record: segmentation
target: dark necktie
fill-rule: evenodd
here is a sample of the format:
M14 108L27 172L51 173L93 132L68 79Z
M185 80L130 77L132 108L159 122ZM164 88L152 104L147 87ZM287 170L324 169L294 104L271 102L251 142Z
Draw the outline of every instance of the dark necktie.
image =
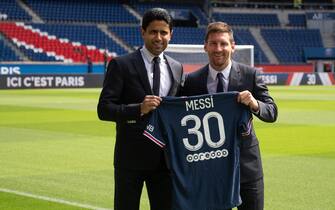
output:
M159 96L160 82L160 66L159 68L160 58L158 57L154 57L153 60L154 64L153 62L153 87L152 87L154 95Z
M224 92L224 87L223 74L222 73L218 73L217 76L218 82L217 87L217 91L215 92Z

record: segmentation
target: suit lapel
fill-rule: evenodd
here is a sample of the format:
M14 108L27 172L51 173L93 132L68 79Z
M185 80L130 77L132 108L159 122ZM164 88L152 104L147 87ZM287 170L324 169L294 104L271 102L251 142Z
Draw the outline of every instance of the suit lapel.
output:
M133 57L132 56L132 61L131 61L134 68L139 74L140 79L146 93L146 94L151 95L153 94L150 84L146 68L140 51L138 48L137 52L136 50Z
M179 77L178 73L180 72L178 71L172 71L172 69L177 69L178 67L176 66L175 68L175 64L174 60L173 60L168 56L164 55L165 60L166 59L169 72L169 73L171 80L172 84L171 82L171 87L169 91L168 95L175 95L175 91L177 87L176 88L176 84L180 84L179 83L177 79Z
M201 71L200 76L199 87L202 87L201 92L201 94L208 94L209 92L207 87L207 83L209 71L209 64L208 64L202 68Z
M173 71L170 69L175 69L174 66L175 65L173 60L169 57L165 55L164 56L164 57L167 61L169 71L170 75L172 75L172 77L171 77L173 82L177 80L175 79L178 78L177 71Z
M229 80L228 91L235 91L239 90L239 85L241 77L240 72L240 70L237 64L233 61L232 60L232 65L230 73Z

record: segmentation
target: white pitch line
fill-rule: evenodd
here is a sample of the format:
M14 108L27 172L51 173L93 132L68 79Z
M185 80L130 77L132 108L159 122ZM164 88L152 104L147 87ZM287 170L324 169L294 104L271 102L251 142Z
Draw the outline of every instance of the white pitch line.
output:
M2 188L0 188L0 192L10 193L13 194L28 197L42 200L64 204L87 209L98 210L114 210L112 209L104 208L93 206L88 204L84 204L76 202L64 200L63 199L53 198L45 196L37 195L25 192L22 192L8 189Z

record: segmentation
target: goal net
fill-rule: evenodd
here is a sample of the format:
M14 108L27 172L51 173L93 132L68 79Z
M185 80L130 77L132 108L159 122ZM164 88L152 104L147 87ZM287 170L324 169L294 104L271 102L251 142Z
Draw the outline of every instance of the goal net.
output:
M169 44L166 50L165 51L166 54L172 57L177 60L183 64L192 64L203 65L208 63L208 58L207 54L204 50L204 45L179 44ZM233 59L236 61L252 66L254 66L254 46L252 45L236 45L235 47L235 51L233 55Z

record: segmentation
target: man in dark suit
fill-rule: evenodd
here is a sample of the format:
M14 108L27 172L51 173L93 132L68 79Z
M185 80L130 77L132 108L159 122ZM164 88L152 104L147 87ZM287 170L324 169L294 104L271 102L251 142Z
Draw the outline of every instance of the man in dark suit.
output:
M98 115L101 120L112 121L116 122L116 141L114 157L115 177L115 185L114 210L138 210L140 201L141 194L144 182L146 184L151 210L171 210L171 183L169 171L166 166L165 157L162 149L146 138L143 134L144 129L149 119L150 112L158 106L163 96L175 96L179 91L183 70L181 64L163 53L167 46L172 36L172 19L166 10L159 8L155 8L147 11L144 15L142 21L141 32L144 43L143 47L132 53L112 59L109 64L99 101L98 108Z
M208 25L205 40L204 48L208 55L209 59L209 64L194 72L186 76L185 83L181 95L187 96L214 93L221 91L239 91L238 101L248 106L253 114L263 121L268 122L274 122L277 118L277 107L270 95L266 86L258 75L258 71L254 68L238 63L232 60L232 55L235 48L235 44L231 27L227 24L222 22L216 22ZM241 143L240 155L241 185L240 192L242 200L242 205L237 208L240 210L262 210L264 205L264 194L263 173L261 159L258 142L255 132L252 125L251 135L248 139L244 139Z

